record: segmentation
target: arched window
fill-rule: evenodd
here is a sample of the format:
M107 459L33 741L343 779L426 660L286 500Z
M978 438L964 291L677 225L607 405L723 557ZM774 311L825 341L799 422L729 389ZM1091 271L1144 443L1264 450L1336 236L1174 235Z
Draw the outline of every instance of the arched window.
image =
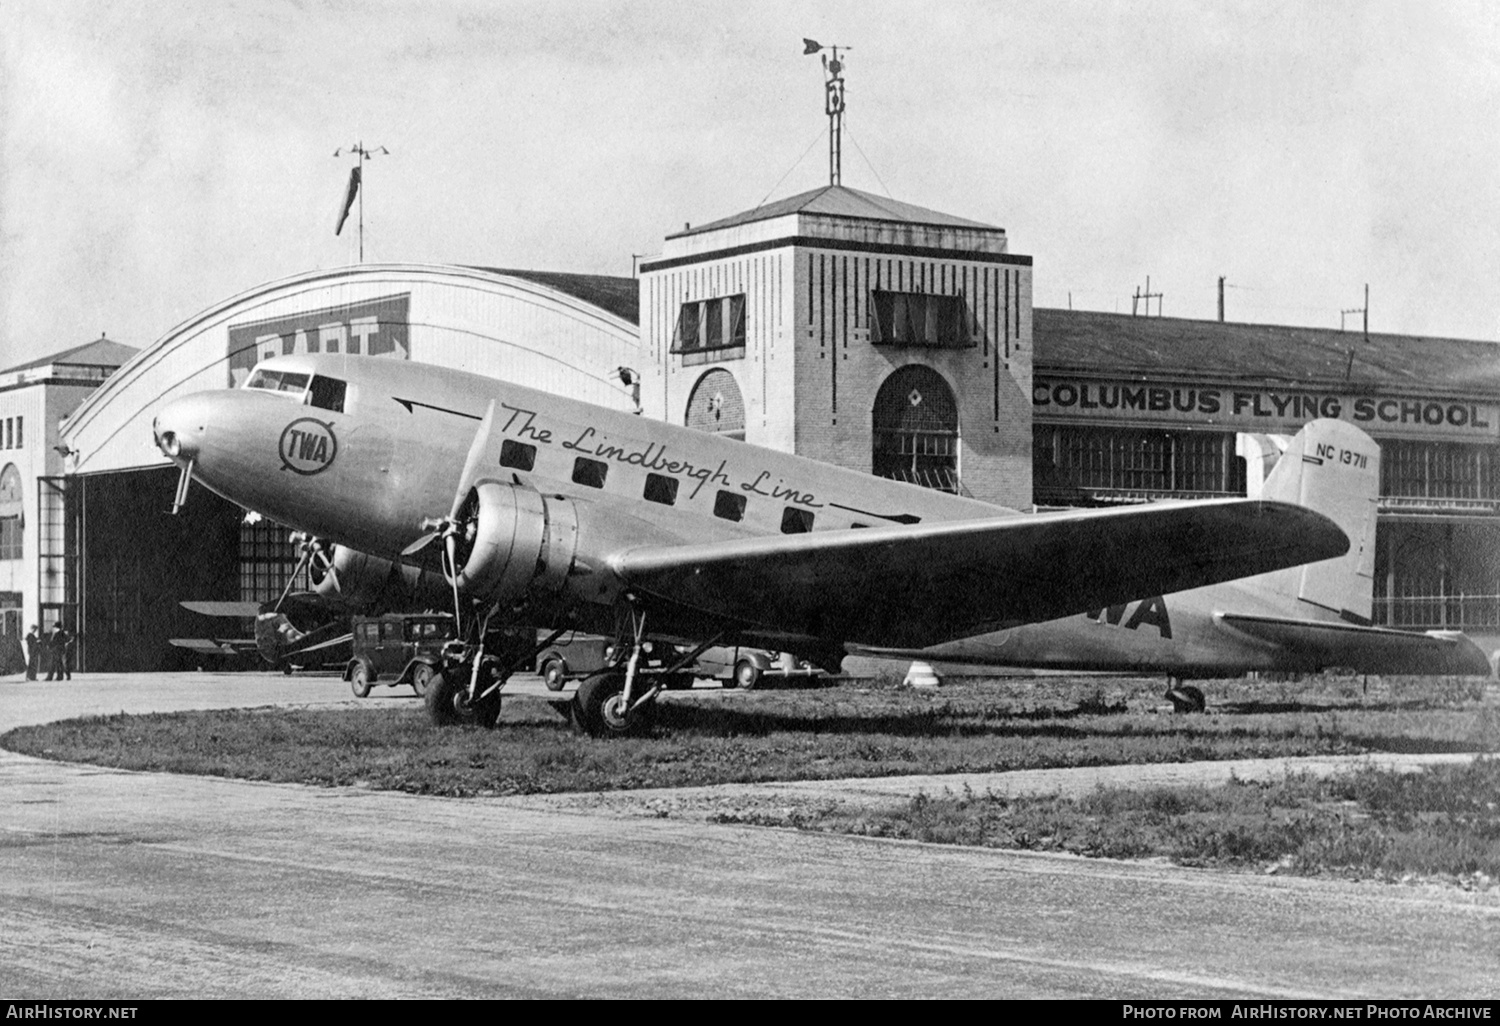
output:
M915 364L900 368L890 375L877 392L873 413L872 472L877 476L901 480L944 491L958 492L958 418L956 401L949 385L936 371L924 365Z
M745 416L744 401L734 376L725 369L713 369L704 374L694 387L687 403L685 423L688 427L740 440L745 439Z
M23 493L21 477L15 464L7 464L0 472L0 560L14 560L23 558Z

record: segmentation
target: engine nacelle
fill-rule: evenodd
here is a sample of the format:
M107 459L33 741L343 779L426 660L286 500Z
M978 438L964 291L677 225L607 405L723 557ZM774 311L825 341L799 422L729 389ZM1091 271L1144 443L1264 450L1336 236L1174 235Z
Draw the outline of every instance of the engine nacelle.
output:
M315 591L323 598L342 603L353 611L428 606L441 609L452 607L450 585L442 575L339 545L332 548L331 571L314 559L310 565Z
M459 514L464 526L459 538L457 587L468 594L499 604L512 604L528 593L538 597L551 596L562 592L574 563L578 539L577 513L571 499L554 495L546 496L531 488L486 480L472 488Z

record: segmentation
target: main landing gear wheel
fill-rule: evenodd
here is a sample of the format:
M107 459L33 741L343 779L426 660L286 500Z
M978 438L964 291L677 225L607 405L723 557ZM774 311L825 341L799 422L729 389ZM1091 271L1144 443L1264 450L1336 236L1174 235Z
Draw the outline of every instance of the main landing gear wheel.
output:
M424 698L431 683L433 672L432 668L425 664L420 663L412 669L410 683L417 697Z
M1173 704L1175 713L1202 713L1206 707L1206 700L1203 692L1195 686L1179 684L1169 688L1165 695Z
M627 714L623 706L624 674L611 673L586 679L580 684L574 699L574 720L579 729L593 737L614 737L640 733L647 729L654 719L655 699L637 706Z
M447 672L440 671L432 675L426 691L425 702L431 722L438 727L473 724L492 729L498 720L501 706L501 696L498 689L471 705L468 694L466 673L457 675L462 682L451 680Z
M372 686L368 669L363 663L359 663L351 670L349 678L351 689L356 698L364 698L368 696Z

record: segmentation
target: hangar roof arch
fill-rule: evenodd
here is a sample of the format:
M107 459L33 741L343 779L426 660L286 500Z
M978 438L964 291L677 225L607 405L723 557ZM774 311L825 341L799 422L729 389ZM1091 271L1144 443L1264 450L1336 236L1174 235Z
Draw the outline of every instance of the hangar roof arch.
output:
M235 384L258 358L275 352L344 351L415 360L513 380L522 384L628 411L634 407L615 370L636 365L639 346L636 279L444 265L367 264L310 271L260 285L216 304L177 325L119 369L63 424L62 443L70 449L69 473L97 473L168 465L151 440L154 411L172 397Z

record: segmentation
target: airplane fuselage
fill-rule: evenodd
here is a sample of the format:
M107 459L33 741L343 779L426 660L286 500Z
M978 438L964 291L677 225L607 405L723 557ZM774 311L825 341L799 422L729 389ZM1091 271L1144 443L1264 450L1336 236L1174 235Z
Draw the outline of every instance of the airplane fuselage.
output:
M497 380L404 361L326 355L276 358L259 365L265 371L315 375L346 383L341 411L296 403L272 390L251 388L212 394L214 424L178 413L200 433L190 443L206 453L194 471L196 480L278 521L342 544L384 556L397 555L419 532L422 520L439 513L433 497L451 493L486 408L494 402L494 428L483 474L489 479L521 482L585 505L609 498L612 519L630 519L630 537L665 542L1017 515L1015 510L881 479L697 431L687 442L680 428Z
M1295 652L1250 636L1223 622L1216 614L1227 609L1273 616L1284 611L1283 604L1269 601L1256 589L1233 581L1218 585L1138 600L1071 617L1020 626L917 650L861 648L867 654L978 666L1000 666L1066 670L1137 672L1162 672L1178 676L1200 678L1262 670L1317 669L1315 663L1299 663Z

